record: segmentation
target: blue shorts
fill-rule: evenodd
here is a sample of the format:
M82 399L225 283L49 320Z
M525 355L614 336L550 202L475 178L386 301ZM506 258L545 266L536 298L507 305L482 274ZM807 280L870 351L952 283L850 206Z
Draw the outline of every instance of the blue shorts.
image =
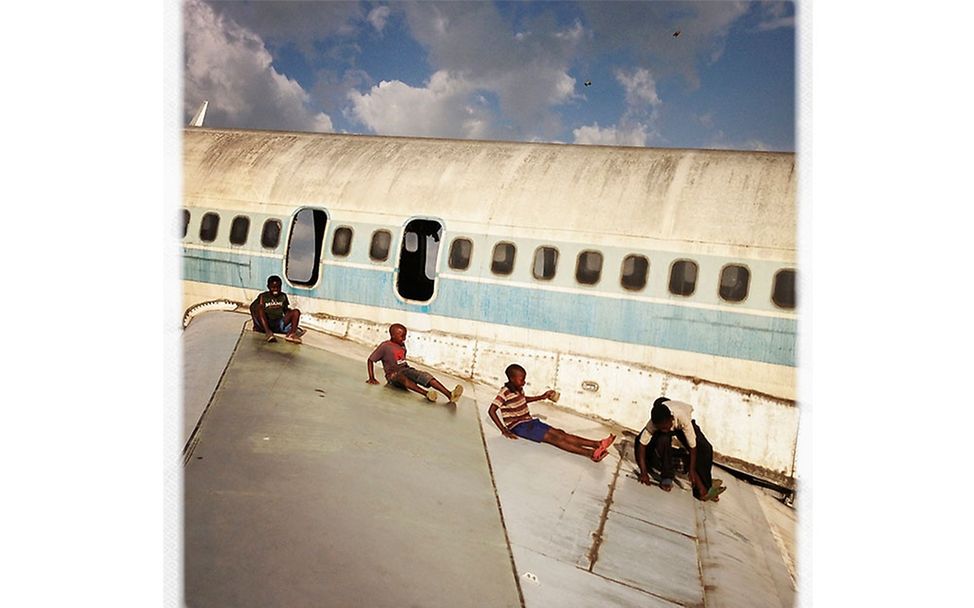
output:
M268 324L270 329L273 333L284 334L290 333L291 329L291 324L289 323L285 325L283 317L280 319L272 320L268 320Z
M551 427L537 419L533 419L518 424L510 429L511 432L523 438L536 442L541 442L547 432Z

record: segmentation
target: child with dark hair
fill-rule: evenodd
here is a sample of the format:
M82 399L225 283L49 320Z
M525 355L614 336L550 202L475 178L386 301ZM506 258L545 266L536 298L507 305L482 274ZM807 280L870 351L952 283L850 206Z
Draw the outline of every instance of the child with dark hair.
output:
M639 435L635 444L636 460L640 470L639 481L647 485L651 484L649 473L651 469L659 469L661 473L660 488L666 491L671 491L674 475L672 452L672 437L676 437L690 453L689 474L694 497L704 501L710 500L718 501L720 493L725 490L720 481L712 479L713 448L692 416L692 408L689 404L660 397L653 404L650 420Z
M267 281L268 291L259 294L250 307L255 331L264 332L268 342L276 342L275 333L284 333L287 341L301 344L300 335L305 332L298 327L300 316L300 311L289 307L288 296L282 292L282 279L276 275L271 275Z
M586 456L596 462L600 461L608 454L608 448L616 438L612 434L599 441L590 440L550 426L531 416L527 404L544 399L552 399L557 393L551 389L543 394L529 397L524 395L523 389L526 379L526 371L521 365L513 364L507 367L505 371L508 381L501 389L493 401L489 409L489 416L504 436L514 440L520 437L536 442L548 443L566 451ZM501 418L497 416L498 409L501 413Z
M382 361L383 369L388 383L397 387L407 389L426 396L429 401L436 402L438 391L445 395L450 403L456 403L462 394L464 388L458 384L451 393L438 380L429 373L410 367L406 361L406 349L404 344L408 330L404 325L397 323L389 327L390 340L381 343L367 359L368 377L367 384L379 384L374 375L374 362Z

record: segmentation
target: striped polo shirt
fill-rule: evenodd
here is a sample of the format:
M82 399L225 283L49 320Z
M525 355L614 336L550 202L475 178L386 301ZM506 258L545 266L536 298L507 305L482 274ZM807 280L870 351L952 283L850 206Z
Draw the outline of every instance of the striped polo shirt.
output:
M491 404L499 408L504 425L509 429L523 422L532 420L523 390L517 391L511 390L505 383Z

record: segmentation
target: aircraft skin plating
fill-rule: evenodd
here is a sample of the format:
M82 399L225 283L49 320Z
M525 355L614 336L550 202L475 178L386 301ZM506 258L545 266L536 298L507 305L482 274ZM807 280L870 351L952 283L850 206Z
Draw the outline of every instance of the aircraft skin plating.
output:
M560 405L637 431L646 421L652 401L661 394L690 403L721 457L786 486L793 481L798 422L795 394L797 311L771 298L780 275L796 267L796 176L794 154L585 146L188 128L184 132L184 193L183 278L185 309L223 300L244 305L263 289L267 276L277 273L307 326L368 345L383 340L390 322L408 325L410 356L431 366L489 384L500 384L505 366L515 360L530 369L531 390L560 389ZM326 221L315 245L319 254L313 283L290 281L287 273L303 237L293 229L297 214L306 209L321 210ZM432 277L432 296L419 302L402 296L397 284L413 280L401 257L415 254L420 237L407 234L416 219L440 225L440 239L419 245ZM728 266L746 268L746 296L738 301L725 300L719 289ZM683 262L695 264L690 295L670 293L671 272ZM622 285L621 276L634 271L633 255L646 258L644 286ZM370 257L370 243L377 231L389 232L388 254L383 260ZM250 220L243 244L229 242L231 221L243 215ZM509 273L494 272L504 257L495 248L499 242L514 245ZM261 241L263 226L278 223L281 237L271 248ZM466 267L449 256L459 238L468 241ZM599 262L594 281L580 282L578 265L594 265ZM215 235L200 235L206 214L219 216ZM338 228L351 238L347 253L333 251ZM544 270L543 250L556 250L553 277Z

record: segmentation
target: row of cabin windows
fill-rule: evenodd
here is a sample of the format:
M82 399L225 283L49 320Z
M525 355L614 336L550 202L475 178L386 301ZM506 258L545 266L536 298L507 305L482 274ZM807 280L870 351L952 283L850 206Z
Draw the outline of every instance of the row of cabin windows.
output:
M747 298L751 272L745 266L732 264L722 268L718 293L723 300L730 302L740 302ZM620 285L627 290L639 291L646 287L650 262L644 255L630 254L624 258L620 275ZM673 295L690 296L696 289L698 266L693 260L677 260L671 267L668 289ZM584 250L578 255L575 270L575 278L578 283L586 285L596 285L601 279L603 263L602 253L594 250ZM535 279L547 281L554 279L560 253L555 247L541 246L535 250L531 273ZM795 307L794 284L795 270L783 269L776 272L772 294L773 303L782 308L791 309ZM502 241L495 244L491 259L491 272L499 276L509 275L513 272L517 246L510 242ZM460 237L452 241L448 258L448 265L452 270L465 271L470 265L473 245L471 240Z
M282 223L275 219L269 219L264 222L261 234L261 245L268 249L276 249L279 244L282 230ZM220 223L220 215L213 212L206 212L201 219L199 234L200 240L207 243L215 241L217 237ZM247 243L250 227L250 218L246 216L236 216L231 223L229 239L231 244L241 246ZM184 239L187 234L191 213L186 209L182 210L183 222L182 236Z
M406 225L400 258L400 281L397 287L403 297L420 300L432 298L436 255L442 227L438 222L427 220L413 220ZM317 265L306 261L299 270L291 270L292 248L301 248L304 242L314 243L314 257L300 256L305 260L317 260L323 243L326 215L321 210L303 209L295 216L287 268L288 278L294 283L309 285L317 281ZM741 302L748 297L750 272L746 266L731 264L724 267L721 272L718 291L720 298L728 302ZM646 287L650 262L644 255L630 254L623 259L619 282L625 290L640 291ZM671 266L668 290L674 295L691 296L696 290L698 266L693 260L678 260ZM579 284L594 285L602 279L603 253L593 250L584 250L577 256L575 277ZM791 309L795 308L795 270L783 268L775 274L771 299L780 308ZM555 247L541 246L536 249L531 273L537 280L548 281L555 277L560 252ZM513 273L516 252L516 244L506 241L495 243L491 259L491 272L500 277ZM459 237L452 241L448 255L448 266L453 270L464 271L470 267L473 245L470 239ZM389 258L392 236L390 230L380 229L373 232L369 249L370 260L383 263ZM349 256L354 232L350 226L339 226L334 233L331 250L335 257ZM261 245L272 250L278 246L282 227L280 220L270 219L263 224ZM200 227L200 238L204 243L216 240L220 219L218 214L209 212L203 215ZM236 216L231 225L230 242L235 245L245 245L251 221L245 216ZM190 212L183 209L183 237L187 234Z

